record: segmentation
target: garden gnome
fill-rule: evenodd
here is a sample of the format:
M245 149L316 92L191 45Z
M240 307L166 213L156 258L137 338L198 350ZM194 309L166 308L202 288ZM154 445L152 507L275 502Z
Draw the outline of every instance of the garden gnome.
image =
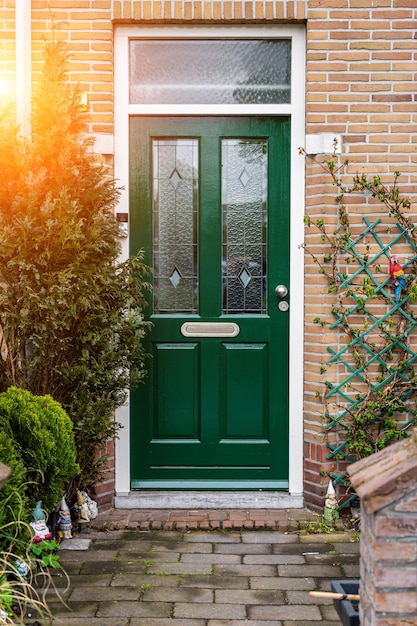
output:
M78 522L81 523L90 522L90 516L88 506L86 501L81 491L77 490L77 498L78 518Z
M395 300L398 302L400 298L401 291L406 285L406 279L402 267L400 263L397 255L391 255L389 269L391 278L393 282L395 289Z
M337 509L338 505L334 488L332 481L330 479L326 495L324 511L323 512L323 518L328 521L333 521L338 519L338 513Z
M46 516L44 511L42 508L42 502L40 499L37 503L35 508L32 513L32 520L30 524L34 532L34 541L39 542L45 539L51 539L52 535L46 523Z
M59 514L57 522L59 536L60 536L64 539L68 539L72 538L71 530L72 528L71 514L65 499L65 496L63 496L60 507Z
M25 562L20 559L15 560L15 565L16 571L18 576L23 578L26 577L29 572L29 567Z
M32 512L32 520L33 522L41 520L45 520L46 518L44 510L42 508L42 502L43 501L39 500L36 505L33 511Z
M92 520L96 518L98 514L98 507L96 502L90 497L86 491L81 491L81 493L84 498L86 502L89 513L89 517L91 521Z

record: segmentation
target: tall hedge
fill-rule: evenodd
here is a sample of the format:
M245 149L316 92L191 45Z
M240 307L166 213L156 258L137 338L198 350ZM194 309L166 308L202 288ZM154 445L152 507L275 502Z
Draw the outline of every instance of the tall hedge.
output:
M67 83L68 52L62 43L52 42L46 46L44 70L34 90L31 139L25 139L14 129L0 121L0 170L3 174L0 191L0 392L11 386L29 390L36 396L50 395L62 405L72 419L78 459L82 470L77 483L87 487L100 479L100 450L105 442L117 432L113 411L125 401L127 390L145 375L142 339L147 327L142 312L145 305L144 289L148 270L143 264L140 254L124 262L119 261L120 250L119 227L113 213L121 191L106 169L90 151L91 140L84 134L87 113L80 107L77 91Z

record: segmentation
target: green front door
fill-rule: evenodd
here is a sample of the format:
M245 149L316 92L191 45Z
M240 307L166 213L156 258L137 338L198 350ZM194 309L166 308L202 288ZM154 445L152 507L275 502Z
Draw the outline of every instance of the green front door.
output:
M288 488L288 339L289 321L287 288L289 288L289 118L130 118L130 191L131 253L144 247L147 262L152 268L153 292L148 313L153 325L148 341L148 379L131 395L131 489L284 489Z

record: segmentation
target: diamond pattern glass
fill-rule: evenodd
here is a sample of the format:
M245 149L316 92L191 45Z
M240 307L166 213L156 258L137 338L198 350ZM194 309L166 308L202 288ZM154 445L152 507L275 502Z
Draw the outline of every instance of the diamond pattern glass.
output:
M174 189L178 189L177 188L182 179L177 169L175 168L169 178L172 185L173 185Z
M145 40L131 39L130 44L130 103L135 104L279 104L290 103L291 97L290 83L291 69L291 41L287 39L251 40L247 39L189 40Z
M251 275L246 268L245 266L239 274L239 278L242 285L244 289L246 289L251 279Z
M198 139L153 139L153 256L154 278L154 313L198 313L197 237L198 227Z
M266 277L267 207L267 139L222 139L222 204L223 252L222 266L223 278L223 314L266 313Z
M174 288L177 288L179 284L182 277L180 273L177 269L176 266L169 278Z

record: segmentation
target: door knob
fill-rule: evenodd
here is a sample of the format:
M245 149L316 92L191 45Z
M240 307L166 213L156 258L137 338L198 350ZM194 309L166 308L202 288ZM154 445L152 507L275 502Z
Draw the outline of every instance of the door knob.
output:
M286 297L288 293L288 288L284 285L278 285L277 287L276 285L275 292L276 296L281 299Z

